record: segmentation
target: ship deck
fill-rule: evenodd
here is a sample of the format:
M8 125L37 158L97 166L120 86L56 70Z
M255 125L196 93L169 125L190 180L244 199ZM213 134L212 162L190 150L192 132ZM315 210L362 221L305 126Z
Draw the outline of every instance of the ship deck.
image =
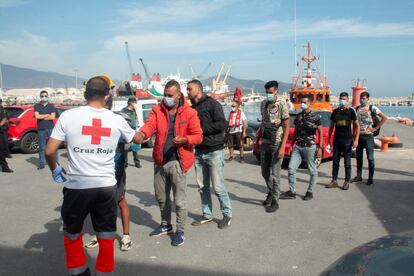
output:
M331 161L321 164L318 184L314 192L314 199L308 202L299 199L280 201L280 209L274 214L265 213L261 203L267 190L260 174L260 168L251 153L247 153L247 163L241 164L234 162L225 165L225 180L233 205L233 220L229 229L219 230L216 223L194 228L190 223L200 215L200 201L193 169L188 173L187 182L188 217L185 244L179 248L172 248L169 237L149 238L150 231L159 224L160 217L153 190L153 166L150 149L144 149L140 152L143 168L139 169L129 166L127 170L127 188L126 197L130 205L133 248L127 252L121 252L116 241L116 275L317 275L342 256L357 246L386 235L414 230L414 157L414 141L412 137L414 128L390 121L383 128L381 133L389 135L394 133L400 137L405 147L384 153L376 150L376 166L375 185L369 187L362 184L352 184L349 191L324 189L330 179ZM66 275L65 268L62 227L59 213L62 200L61 186L53 183L48 169L36 171L37 156L15 153L9 163L15 174L0 174L1 186L0 205L0 258L2 275ZM298 194L303 195L306 191L308 176L305 170L299 170L297 187ZM98 252L97 248L86 251L91 269ZM214 216L221 219L217 198L213 194ZM287 170L282 170L282 190L287 190ZM85 226L85 241L89 240L90 223ZM61 150L61 163L66 166L65 150ZM118 233L121 233L121 222L118 217ZM355 159L352 159L352 168L355 173ZM341 166L340 179L345 174Z

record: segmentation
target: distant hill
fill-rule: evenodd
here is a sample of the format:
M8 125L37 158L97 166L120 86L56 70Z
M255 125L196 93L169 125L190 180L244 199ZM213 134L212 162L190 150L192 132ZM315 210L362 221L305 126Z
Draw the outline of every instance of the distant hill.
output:
M61 74L53 72L46 72L14 66L12 65L2 64L3 84L4 90L15 88L30 88L51 87L51 86L60 88L71 87L75 87L75 77ZM81 85L84 79L78 77L78 86L82 86Z
M242 89L243 93L247 93L251 91L253 87L255 92L263 93L264 94L265 93L264 86L266 82L267 81L259 80L252 80L240 79L230 76L228 77L227 83L229 86L230 91L234 91L236 87L238 87ZM279 91L283 92L284 91L289 91L291 87L291 84L286 83L279 81ZM207 83L210 87L214 78L215 77L211 77L206 80L203 80L203 83Z
M3 80L3 86L5 90L16 88L32 88L51 87L52 85L56 88L75 87L75 76L69 76L53 72L47 72L24 68L6 64L2 64ZM265 81L261 80L252 80L240 79L230 76L227 81L230 91L234 91L236 87L241 88L244 94L250 92L253 88L255 92L264 93L264 87ZM285 83L279 81L279 91L289 91L291 84ZM213 77L211 77L206 80L203 80L203 83L207 83L211 87ZM78 77L78 86L81 86L84 79ZM120 82L115 80L116 84Z

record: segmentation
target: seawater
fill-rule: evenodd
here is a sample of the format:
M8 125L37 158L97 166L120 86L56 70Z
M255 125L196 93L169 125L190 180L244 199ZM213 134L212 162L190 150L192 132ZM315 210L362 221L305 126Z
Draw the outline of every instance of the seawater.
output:
M389 117L398 117L409 118L414 120L414 106L378 106L379 109L383 112ZM245 105L243 107L243 111L244 111L249 120L255 120L260 117L260 103L255 104ZM228 116L231 107L229 106L223 106L223 110L224 110L226 116Z

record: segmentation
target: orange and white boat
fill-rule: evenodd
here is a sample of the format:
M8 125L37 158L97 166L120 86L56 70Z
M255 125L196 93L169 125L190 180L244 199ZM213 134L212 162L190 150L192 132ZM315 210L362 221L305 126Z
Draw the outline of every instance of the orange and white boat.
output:
M290 99L293 104L295 109L300 109L300 102L303 97L308 98L312 109L317 110L321 110L332 111L332 106L330 102L330 89L327 83L326 76L322 76L316 62L320 58L313 55L310 41L307 44L307 55L302 57L299 67L299 72L294 76L290 93Z

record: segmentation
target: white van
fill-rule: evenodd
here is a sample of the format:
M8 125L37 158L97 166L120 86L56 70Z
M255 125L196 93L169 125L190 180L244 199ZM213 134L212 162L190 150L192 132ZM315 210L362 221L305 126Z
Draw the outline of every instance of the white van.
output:
M137 98L137 103L135 106L136 112L138 117L137 124L137 128L142 127L149 116L149 115L154 105L158 104L157 100L155 99L141 99ZM130 97L113 97L112 111L120 111L125 107L127 106L128 98ZM147 140L144 144L148 147L153 147L154 143L154 137L151 137L153 138Z

